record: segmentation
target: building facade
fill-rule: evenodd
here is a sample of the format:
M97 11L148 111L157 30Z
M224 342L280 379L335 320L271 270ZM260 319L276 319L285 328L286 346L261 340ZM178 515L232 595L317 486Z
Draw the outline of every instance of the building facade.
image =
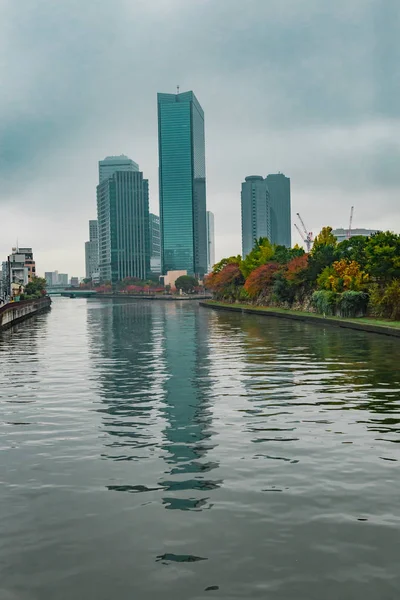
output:
M267 175L266 180L269 193L271 224L271 235L270 239L271 243L291 247L291 200L290 179L281 173Z
M161 274L161 248L160 225L160 219L157 215L150 213L149 217L150 237L150 268L152 273L157 275Z
M282 245L291 248L291 211L290 188L290 179L280 173L275 175L268 175L265 179L261 176L248 176L242 184L241 200L242 232L242 253L243 259L253 249L255 240L266 236L272 244Z
M242 246L242 257L245 258L251 251L254 246L255 241L261 237L266 237L271 240L271 211L270 206L269 193L266 181L262 176L248 176L242 184L241 199Z
M215 232L214 215L211 211L207 211L207 261L208 265L207 272L210 273L215 263Z
M104 281L111 281L113 284L127 277L146 279L150 270L149 196L148 181L143 178L143 173L135 170L116 171L108 178L100 182L97 188L98 240L99 252L99 268L100 278Z
M378 232L376 230L359 228L351 229L350 236L348 229L339 228L332 231L332 233L336 238L339 243L349 238L357 236L361 236L368 237Z
M204 112L192 91L175 94L158 93L159 174L161 243L161 255L163 272L178 270L183 270L201 277L206 273L207 267L206 186Z
M138 172L139 168L138 164L125 155L118 156L110 156L99 162L99 184L111 177L115 172L120 171Z
M89 220L89 241L85 242L85 275L87 279L93 279L93 275L97 274L99 270L99 259L98 236L98 224L97 220Z

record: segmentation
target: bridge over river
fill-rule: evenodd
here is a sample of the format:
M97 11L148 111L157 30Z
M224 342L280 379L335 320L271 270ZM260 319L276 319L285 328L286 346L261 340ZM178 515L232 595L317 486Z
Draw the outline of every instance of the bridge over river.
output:
M86 298L94 296L98 293L94 290L90 290L61 286L52 286L47 288L47 294L50 296L60 296L74 298L80 297L81 298Z

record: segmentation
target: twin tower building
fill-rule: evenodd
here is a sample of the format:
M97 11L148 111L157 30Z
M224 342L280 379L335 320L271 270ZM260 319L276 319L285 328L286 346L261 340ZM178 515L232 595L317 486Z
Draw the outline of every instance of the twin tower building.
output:
M128 277L146 279L151 272L186 271L201 278L207 273L214 263L214 230L213 215L206 209L206 182L204 113L193 92L172 94L158 93L159 190L160 218L149 213L149 185L137 163L125 156L109 157L99 162L99 183L97 187L97 215L98 275L101 280L114 283ZM290 244L290 187L288 179L280 174L266 177L247 177L242 189L242 225L243 255L247 254L253 246L255 237L266 236L277 243Z

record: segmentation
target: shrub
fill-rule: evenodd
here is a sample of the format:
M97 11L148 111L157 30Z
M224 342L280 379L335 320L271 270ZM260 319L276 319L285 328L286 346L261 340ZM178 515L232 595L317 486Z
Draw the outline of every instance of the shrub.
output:
M367 312L368 303L369 297L365 292L348 291L341 293L338 298L337 303L338 311L341 317L346 317L351 318L365 316Z
M336 292L325 290L315 291L312 297L312 304L318 314L321 314L330 316L334 316L336 312L337 296Z
M400 279L394 279L385 289L381 302L381 306L383 311L383 316L390 319L395 320L400 320Z
M294 284L283 277L278 275L275 279L272 290L273 298L277 302L287 303L291 305L294 302L296 294L296 287Z

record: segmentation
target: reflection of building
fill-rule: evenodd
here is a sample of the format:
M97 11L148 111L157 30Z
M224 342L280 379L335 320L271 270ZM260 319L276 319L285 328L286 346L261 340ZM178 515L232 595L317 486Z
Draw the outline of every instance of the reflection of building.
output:
M208 272L211 272L213 267L215 263L215 236L214 219L214 215L211 211L207 211L207 268Z
M99 162L100 176L100 182L97 189L98 236L99 252L99 270L101 279L115 283L127 277L146 279L150 270L149 208L149 197L148 182L138 170L115 170L111 172L113 166L109 166L107 179L102 168L102 163L107 163L108 159Z
M184 306L174 303L123 302L105 301L88 311L88 330L91 340L90 351L101 400L98 410L101 415L105 433L103 458L118 461L132 461L149 459L154 469L142 470L141 478L126 480L123 467L119 470L123 478L118 479L118 473L108 489L117 492L154 493L167 509L197 510L208 503L209 492L220 485L220 481L212 480L208 474L219 464L204 460L212 447L210 427L208 368L208 327L200 319L209 319L209 313L201 313L192 306Z
M272 243L291 247L291 211L290 188L290 179L280 174L268 175L265 179L261 176L248 176L242 184L241 202L242 210L242 254L243 258L252 250L255 240L266 236Z
M348 230L341 228L339 228L332 231L332 233L336 238L338 242L342 242L350 237L361 236L367 237L375 234L378 230L364 229L360 228L356 229L351 229L350 236Z
M161 241L162 247L162 272L177 270L186 270L189 274L203 276L207 269L206 195L204 113L193 92L173 94L158 93L159 164Z
M151 247L150 256L150 262L151 272L158 275L161 274L161 250L160 227L160 219L157 215L150 213L149 217L150 217L149 225L150 227L150 243Z
M85 255L86 279L92 279L94 274L98 273L99 267L98 244L98 225L97 220L89 220L89 241L85 242Z

